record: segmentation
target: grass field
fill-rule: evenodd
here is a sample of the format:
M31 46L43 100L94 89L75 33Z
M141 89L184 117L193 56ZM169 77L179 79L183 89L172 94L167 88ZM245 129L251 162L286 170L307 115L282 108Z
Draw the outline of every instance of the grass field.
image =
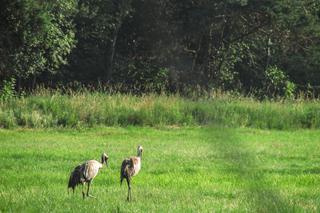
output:
M303 211L320 212L320 130L298 130L292 131L262 130L247 128L191 127L180 128L173 126L160 128L138 127L101 127L73 130L69 129L26 129L0 130L0 212L163 212L210 212L217 211L252 212L299 212ZM100 171L92 186L92 194L97 197L83 200L81 194L81 186L74 195L67 193L67 182L70 171L79 163L87 159L98 159L104 150L110 156L109 167ZM134 155L138 144L143 144L144 150L142 170L133 180L133 201L129 203L126 200L127 186L119 186L119 169L122 159L127 156Z

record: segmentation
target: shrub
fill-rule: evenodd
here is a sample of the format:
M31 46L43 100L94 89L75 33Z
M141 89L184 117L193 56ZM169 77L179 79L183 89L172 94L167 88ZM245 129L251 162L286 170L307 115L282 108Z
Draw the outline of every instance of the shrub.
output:
M276 66L271 66L266 69L265 74L265 86L264 84L265 94L269 97L275 97L279 96L288 98L292 98L294 97L295 89L296 88L294 83L290 81L288 77L284 72L284 71L279 68Z
M5 101L6 101L16 96L15 87L16 83L16 79L14 78L9 79L11 80L5 80L3 81L3 85L0 92L0 100Z

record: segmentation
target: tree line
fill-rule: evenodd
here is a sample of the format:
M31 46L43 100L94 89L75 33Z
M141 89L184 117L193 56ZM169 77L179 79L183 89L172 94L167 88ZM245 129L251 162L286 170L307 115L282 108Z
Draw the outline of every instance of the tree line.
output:
M122 85L120 90L138 93L145 92L185 92L196 89L205 91L215 89L226 91L235 91L253 94L260 97L283 96L291 97L300 92L319 94L320 76L320 1L315 0L176 0L1 0L0 17L0 80L16 79L16 88L34 88L38 83L54 87L58 85L81 84L95 86L99 84L108 85Z

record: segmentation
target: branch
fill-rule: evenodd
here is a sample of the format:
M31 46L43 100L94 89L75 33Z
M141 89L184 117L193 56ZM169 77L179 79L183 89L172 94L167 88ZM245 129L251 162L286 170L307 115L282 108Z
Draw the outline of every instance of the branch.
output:
M195 54L198 52L195 50L184 48L183 50L188 53Z

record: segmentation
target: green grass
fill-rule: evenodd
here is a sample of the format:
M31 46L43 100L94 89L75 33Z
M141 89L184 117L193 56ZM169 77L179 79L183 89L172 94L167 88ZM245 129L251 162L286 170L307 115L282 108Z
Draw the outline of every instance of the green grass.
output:
M0 130L0 212L145 212L211 212L215 211L254 212L320 212L320 145L319 130L272 131L247 128L195 127L180 128L173 126L156 128L144 127L101 127L86 129L28 129ZM87 159L98 159L104 150L110 156L109 167L100 171L92 186L92 192L97 198L82 200L80 187L74 195L67 193L67 182L70 171L79 163ZM119 187L119 168L123 158L135 154L137 144L143 144L144 150L142 170L133 180L133 201L129 203L126 200L127 189L125 185Z
M162 126L171 125L186 126L209 125L219 125L227 127L248 127L264 129L279 129L283 130L305 128L315 129L320 128L320 104L319 100L272 101L264 101L260 102L251 98L237 97L227 95L213 95L203 98L194 100L181 97L178 95L146 95L139 97L131 95L114 94L112 95L99 92L81 92L66 94L62 95L59 91L41 91L30 96L19 98L15 98L5 101L0 101L0 127L7 128L23 127L36 128L69 127L75 128L88 127L94 127L102 125L109 126Z

